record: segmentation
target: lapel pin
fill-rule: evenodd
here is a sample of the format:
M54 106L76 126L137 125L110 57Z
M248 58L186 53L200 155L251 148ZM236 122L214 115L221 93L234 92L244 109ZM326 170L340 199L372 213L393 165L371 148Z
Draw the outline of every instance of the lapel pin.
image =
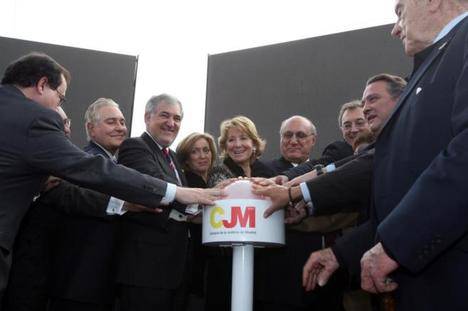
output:
M419 86L416 90L416 95L418 95L422 90L421 86L420 88Z

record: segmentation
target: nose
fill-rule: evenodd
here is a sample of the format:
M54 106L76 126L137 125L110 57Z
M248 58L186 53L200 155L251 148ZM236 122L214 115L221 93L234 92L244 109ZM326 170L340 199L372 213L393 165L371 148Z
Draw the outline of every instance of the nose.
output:
M166 122L166 124L170 127L174 127L175 123L175 120L172 118L168 118Z
M291 144L299 142L298 141L298 139L295 133L290 139L289 141Z
M394 27L392 29L391 34L393 37L400 38L401 30L401 28L400 21L397 21L394 25Z
M368 102L365 102L363 108L364 108L363 111L364 115L367 116L371 110L371 109L368 104Z
M121 124L119 121L116 126L116 130L120 132L126 132L127 130L126 126L125 124Z
M359 131L359 129L356 123L352 123L351 132L355 133Z

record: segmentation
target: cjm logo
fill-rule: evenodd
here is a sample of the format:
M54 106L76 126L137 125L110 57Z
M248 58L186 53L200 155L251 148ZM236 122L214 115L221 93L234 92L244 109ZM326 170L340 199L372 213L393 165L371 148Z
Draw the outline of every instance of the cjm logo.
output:
M231 220L224 219L225 213L224 209L218 206L212 209L210 215L210 224L214 229L218 229L222 227L227 228L233 228L239 223L241 228L247 228L245 227L254 228L256 224L255 219L255 207L251 206L246 206L243 212L240 206L235 206L231 207Z

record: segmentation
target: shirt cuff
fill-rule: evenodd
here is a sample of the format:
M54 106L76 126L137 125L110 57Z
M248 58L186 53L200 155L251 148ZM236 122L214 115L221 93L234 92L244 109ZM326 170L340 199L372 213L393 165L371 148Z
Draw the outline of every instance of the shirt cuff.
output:
M108 203L108 205L106 209L106 213L109 215L122 215L127 212L123 209L124 201L114 197L111 197Z
M186 206L185 212L186 214L195 215L199 214L202 210L203 209L199 208L199 204L190 204Z
M330 164L325 167L327 173L333 172L336 168L335 164L333 163Z
M302 182L301 184L300 182L300 187L303 199L306 203L311 201L311 198L309 190L307 186L306 182Z
M304 182L300 184L300 188L302 193L303 199L306 204L307 208L307 211L308 215L313 215L314 211L314 207L313 203L311 199L310 193L308 188L306 182Z
M163 205L168 205L172 203L174 201L176 193L177 186L176 185L171 183L167 183L167 187L166 192L164 196L161 200L160 204Z

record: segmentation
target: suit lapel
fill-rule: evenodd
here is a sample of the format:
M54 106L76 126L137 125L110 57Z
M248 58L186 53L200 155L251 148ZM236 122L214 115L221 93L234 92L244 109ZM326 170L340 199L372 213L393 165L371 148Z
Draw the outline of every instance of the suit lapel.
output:
M422 77L438 57L438 56L442 55L454 34L453 32L452 34L443 39L436 43L437 46L434 48L432 52L415 73L412 77L401 96L395 108L385 123L382 128L382 132L384 131L391 120L396 117L397 113L406 102L406 100L410 94L412 94L414 89Z
M170 150L171 156L174 164L179 175L180 180L183 186L187 185L187 181L185 177L185 175L177 159L176 154L174 151Z
M141 137L150 148L152 151L157 161L164 172L168 175L172 176L177 180L175 173L171 168L169 164L165 158L161 150L154 140L145 132L146 133L143 133Z

